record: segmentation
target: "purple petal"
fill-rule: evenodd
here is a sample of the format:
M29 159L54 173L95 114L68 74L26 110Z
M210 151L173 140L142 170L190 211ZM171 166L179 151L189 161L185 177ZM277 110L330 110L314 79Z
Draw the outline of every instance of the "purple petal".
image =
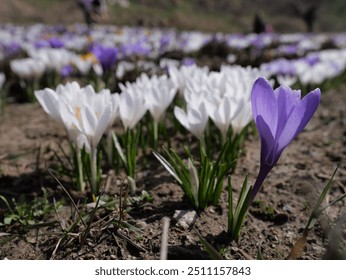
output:
M275 94L277 94L277 98L279 114L279 118L280 120L283 114L286 116L284 119L286 119L291 110L293 106L299 102L301 98L301 94L300 90L292 90L290 87L286 86L281 86L275 90Z
M279 145L278 150L282 151L286 147L304 128L310 120L315 112L320 101L320 90L316 89L305 96L296 106L288 117L285 126L282 131L277 140Z
M276 97L274 92L271 86L267 80L261 77L257 79L252 89L251 97L252 101L252 107L253 115L255 122L261 136L261 132L258 126L257 120L259 119L258 116L261 116L264 122L269 128L273 137L276 133L278 117L278 110Z
M297 130L296 135L302 131L310 120L315 112L320 102L321 94L320 89L318 88L306 95L302 100L300 104L301 106L305 108L304 116L303 117Z
M277 95L278 117L277 129L275 137L276 138L280 137L282 131L286 125L286 122L288 117L294 109L296 105L296 104L300 102L301 95L300 91L293 90L290 88L286 86L281 86L275 90L275 94Z
M274 162L275 164L275 160L273 156L274 148L276 146L274 137L273 136L271 132L269 127L262 117L263 116L258 116L257 119L257 128L259 132L261 140L261 165L265 164L266 165L273 165Z

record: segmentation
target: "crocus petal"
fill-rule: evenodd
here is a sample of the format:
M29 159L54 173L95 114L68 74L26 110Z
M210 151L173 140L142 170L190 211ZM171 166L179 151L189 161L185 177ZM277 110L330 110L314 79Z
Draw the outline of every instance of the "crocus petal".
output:
M282 150L301 132L310 120L315 112L320 101L320 90L316 89L308 94L298 103L289 116L286 122L281 134L277 140L279 145L278 149Z
M94 135L98 124L96 115L92 108L88 106L85 106L81 111L81 119L83 130L88 136Z
M43 108L45 112L51 116L54 120L59 122L62 123L61 114L60 116L59 106L57 106L58 102L58 97L54 91L50 89L47 89L43 90L35 91L35 96Z
M290 88L286 86L281 86L275 90L275 94L277 94L277 99L279 115L279 120L283 120L286 119L292 108L299 102L301 98L301 94L300 90L293 90Z
M270 166L276 163L275 151L276 145L275 140L272 134L268 125L261 116L257 116L257 128L260 134L261 144L261 164L264 164Z
M274 91L277 96L278 116L278 120L276 134L276 138L280 137L282 131L286 125L287 120L289 116L296 107L296 106L300 101L301 94L300 91L293 90L290 88L286 86L281 86Z
M317 109L318 106L320 102L321 97L321 93L319 88L317 88L309 93L303 98L301 102L301 106L305 107L305 112L301 122L296 133L296 135L302 131L310 120Z
M251 97L252 101L252 108L254 119L257 126L257 118L260 114L264 121L268 126L273 136L275 135L277 126L278 118L278 110L276 96L269 82L265 79L261 77L257 79L252 89Z
M111 106L108 106L99 118L98 123L94 137L94 142L93 144L95 148L98 144L102 136L106 130L109 125L110 121L111 123L112 113Z
M190 127L188 121L187 116L185 112L185 111L180 108L176 106L174 108L174 114L177 120L188 130L190 130Z
M131 120L131 108L133 108L133 103L130 94L129 94L125 92L120 95L120 104L119 109L120 117L122 121L124 128L127 129Z

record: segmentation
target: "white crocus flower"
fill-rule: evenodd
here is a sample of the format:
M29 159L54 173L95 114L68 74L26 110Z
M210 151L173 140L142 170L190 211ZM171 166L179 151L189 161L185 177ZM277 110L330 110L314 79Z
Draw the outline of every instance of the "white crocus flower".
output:
M141 93L135 92L131 92L129 89L128 91L124 91L120 94L119 109L120 118L126 131L128 129L132 130L142 118L147 110L144 99Z
M199 82L197 81L202 81L206 79L209 71L207 67L202 68L195 66L197 65L192 65L190 66L182 66L178 69L177 67L169 67L169 75L176 87L178 87L180 96L181 95L183 95L187 84L190 81L196 81L197 84Z
M243 105L239 112L233 119L231 122L231 124L233 131L233 136L234 136L240 133L242 130L244 128L251 122L252 118L252 111L251 102L250 104L245 100L243 98Z
M149 87L144 96L146 105L149 111L155 122L159 122L160 119L174 99L177 89L169 78L165 75L160 77L156 83L152 83Z
M91 106L87 104L82 108L81 112L81 116L79 120L81 131L87 138L91 150L96 149L97 146L101 138L105 131L108 127L111 121L112 117L112 108L111 103L107 106L100 108L97 110Z
M234 117L231 121L231 125L233 130L233 136L239 134L244 127L249 124L252 119L252 109L250 100L252 87L256 79L261 76L266 76L266 74L256 68L235 66L224 66L221 68L221 72L224 73L227 78L226 83L226 90L224 95L228 95L235 99L238 104L240 111Z
M223 144L226 141L228 130L231 124L234 119L240 112L244 107L244 99L238 100L228 95L226 95L221 98L222 99L214 98L211 100L206 101L208 114L216 126L221 132Z
M36 98L44 110L51 118L60 123L64 126L64 123L62 119L61 112L60 108L66 104L60 104L62 103L57 93L53 90L49 88L47 88L43 90L39 90L35 91L35 94Z
M35 92L36 97L46 112L54 119L64 124L70 140L79 148L77 152L79 173L82 174L81 167L80 151L83 147L90 154L91 186L93 194L98 194L97 183L97 147L100 140L105 131L111 124L117 116L118 98L111 95L109 90L104 90L98 93L94 91L93 87L89 86L82 89L76 81L65 85L59 85L56 90L47 89ZM78 178L82 181L82 175Z
M284 85L289 87L293 87L291 86L297 81L297 77L296 76L284 75L278 75L277 78L277 80L280 85Z
M35 96L47 114L48 114L55 120L63 124L67 131L70 140L76 143L80 149L85 145L86 150L89 152L96 147L102 135L110 124L114 121L118 114L118 96L111 94L109 90L103 90L97 94L90 85L82 89L76 81L65 85L58 85L55 91L48 88L41 90L35 92Z
M86 75L90 70L93 64L93 60L91 59L86 58L76 55L72 57L71 62L78 70L78 71L84 75Z
M72 60L73 60L74 54L71 52L65 49L58 49L44 48L38 50L32 51L29 53L32 58L36 61L42 61L46 68L47 69L51 70L55 70L56 72L60 72L60 71L64 66L69 65Z
M186 112L180 108L176 106L174 109L174 114L178 121L188 130L199 139L203 139L203 134L205 130L207 124L208 118L206 107L204 102L199 103L196 107L189 105L187 106L187 110Z
M26 58L22 59L16 59L11 61L10 64L11 70L20 78L26 80L33 79L37 80L42 77L43 74L45 70L45 65L42 61L33 59L34 58Z

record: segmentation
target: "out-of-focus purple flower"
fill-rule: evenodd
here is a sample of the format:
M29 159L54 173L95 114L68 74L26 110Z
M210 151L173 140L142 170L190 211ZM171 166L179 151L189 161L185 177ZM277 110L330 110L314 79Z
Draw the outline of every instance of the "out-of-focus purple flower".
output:
M4 46L4 53L6 57L8 57L13 56L17 54L21 51L21 47L19 43L15 42L13 42Z
M303 60L306 62L311 66L315 65L316 63L320 62L320 59L318 54L310 54Z
M133 55L145 56L149 55L151 51L151 47L149 45L142 41L139 41L133 44L123 44L121 47L121 52L125 58Z
M52 48L60 48L64 47L64 42L60 39L56 37L53 37L49 39L49 43Z
M160 39L160 46L159 48L160 52L164 52L167 48L169 46L170 40L170 36L166 34L167 35L163 35Z
M33 44L36 48L40 49L38 48L43 48L50 47L50 43L48 41L44 40L40 40L33 43Z
M181 65L186 66L190 66L196 64L195 61L195 59L188 57L186 57L182 59L181 64Z
M253 116L261 141L260 170L252 191L249 204L251 203L269 172L276 164L283 151L304 128L311 119L319 104L321 94L319 89L309 92L302 100L300 90L293 90L286 86L281 86L274 91L268 81L263 78L258 78L255 83L252 90L251 97Z
M268 72L273 75L284 75L295 76L297 71L295 66L293 62L284 58L280 58L278 59L268 63L262 64L261 69L265 71L266 72Z
M65 66L61 69L60 73L62 77L69 77L71 75L73 71L73 67L71 65L67 65Z
M112 68L112 67L115 63L117 59L118 51L118 49L114 47L107 47L99 44L95 44L92 48L91 51L95 56L98 60L102 67L103 71L106 71Z
M293 55L297 54L298 50L298 48L296 44L291 44L287 45L283 45L279 46L277 50L280 55Z

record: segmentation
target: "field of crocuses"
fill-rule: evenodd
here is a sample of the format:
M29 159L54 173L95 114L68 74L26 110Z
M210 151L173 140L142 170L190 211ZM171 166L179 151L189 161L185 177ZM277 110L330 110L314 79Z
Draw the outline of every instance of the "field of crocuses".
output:
M252 259L317 259L346 258L345 239L345 172L343 164L346 158L345 142L346 70L346 34L210 34L199 32L179 32L173 29L153 29L128 27L71 25L67 27L39 25L20 26L7 24L0 27L0 258L17 259ZM169 231L163 230L166 216L170 219Z

